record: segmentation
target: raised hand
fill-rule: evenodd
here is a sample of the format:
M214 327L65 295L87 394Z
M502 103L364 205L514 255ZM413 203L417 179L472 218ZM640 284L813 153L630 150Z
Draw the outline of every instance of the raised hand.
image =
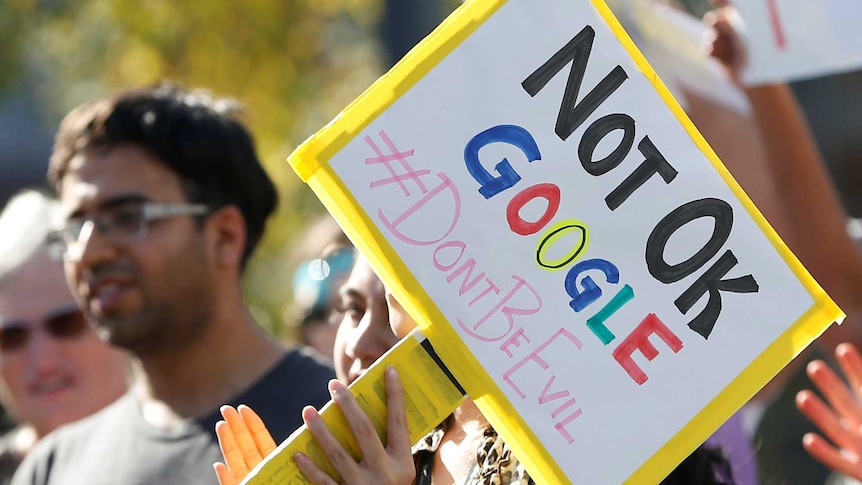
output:
M224 463L215 463L214 468L220 485L237 485L246 477L251 469L259 463L271 452L276 448L276 444L259 416L249 406L241 405L236 409L231 406L223 406L220 410L224 420L216 423L216 432L220 448L224 459Z
M717 59L726 69L730 78L739 85L741 75L747 63L747 52L744 41L738 32L741 21L738 13L734 7L730 6L728 0L715 0L714 3L718 8L704 15L704 22L709 28L704 41L704 48L708 54Z
M387 399L387 444L382 444L370 420L345 385L337 381L331 381L329 387L331 394L350 425L362 455L362 460L357 463L335 438L314 408L306 407L303 411L303 419L335 470L340 474L345 485L410 485L416 476L412 457L403 388L395 369L390 366L385 372ZM309 480L316 485L337 485L336 481L322 470L305 454L299 453L294 456L295 462Z
M826 403L812 392L805 390L797 394L796 403L799 410L818 427L828 440L815 433L808 433L803 438L803 446L813 457L828 467L858 480L862 480L862 356L852 344L843 343L836 347L835 354L838 362L849 383L849 387L825 362L817 360L810 362L807 368L808 376L826 398Z

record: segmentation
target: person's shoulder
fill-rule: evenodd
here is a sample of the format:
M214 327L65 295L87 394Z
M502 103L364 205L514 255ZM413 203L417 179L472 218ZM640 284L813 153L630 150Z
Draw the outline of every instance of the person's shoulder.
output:
M325 397L324 403L328 398L327 382L335 377L334 369L330 363L326 361L314 351L303 346L297 346L288 348L283 358L265 378L263 382L276 383L281 386L294 387L293 392L301 391L308 397ZM314 404L319 400L314 398L312 402L308 402L305 404Z
M285 359L292 359L296 362L304 362L306 365L319 367L325 369L332 370L332 364L312 348L301 345L294 345L288 347L285 355Z
M123 418L129 405L133 405L131 394L126 394L113 403L91 415L82 419L59 427L40 440L31 452L27 454L16 473L12 485L37 484L47 483L53 468L75 460L77 456L87 453L87 444L94 443L100 441L100 435L109 435L120 432L116 425L126 423L128 419Z
M334 371L330 365L310 351L298 347L288 349L279 362L258 381L255 385L232 401L232 405L247 404L259 414L277 441L281 441L302 424L301 411L307 404L319 408L330 400L327 384L334 376Z
M268 371L247 391L239 398L256 401L265 396L288 398L292 400L305 400L303 404L317 405L321 398L325 398L324 403L328 400L327 382L335 377L333 366L314 352L301 346L287 348L280 360Z
M130 404L133 404L133 397L127 393L114 402L87 417L59 427L37 443L37 449L44 444L58 446L68 443L75 443L82 439L89 440L98 432L107 432L118 421L125 421L124 415Z
M279 362L260 380L260 384L266 385L273 382L277 382L283 385L303 384L305 386L318 382L323 382L322 388L326 388L326 382L335 377L334 369L331 364L314 351L303 346L293 346L287 348Z
M5 485L9 484L15 471L18 467L23 459L27 450L32 447L36 439L34 430L29 427L19 426L12 429L0 436L0 484Z

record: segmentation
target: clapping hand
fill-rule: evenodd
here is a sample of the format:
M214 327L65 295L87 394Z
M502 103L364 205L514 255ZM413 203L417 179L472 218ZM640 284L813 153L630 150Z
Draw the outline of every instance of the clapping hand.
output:
M808 376L826 398L826 403L810 390L803 390L797 394L796 402L798 409L816 425L827 439L815 433L808 433L803 438L803 446L809 454L828 467L858 480L862 480L862 403L862 356L852 344L843 343L837 346L835 352L837 361L849 383L849 387L825 362L818 360L812 361L807 368Z
M236 409L231 406L223 406L220 411L225 421L219 421L216 425L216 432L220 448L224 459L224 463L215 463L214 468L220 485L238 485L259 462L276 448L276 444L259 416L249 406L241 405Z

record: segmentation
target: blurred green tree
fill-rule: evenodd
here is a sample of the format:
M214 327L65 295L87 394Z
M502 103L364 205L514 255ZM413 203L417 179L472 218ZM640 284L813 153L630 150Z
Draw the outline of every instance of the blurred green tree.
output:
M168 0L3 0L0 5L0 92L25 85L40 99L46 123L53 128L67 111L82 102L114 91L170 79L189 87L205 87L218 95L235 97L247 107L246 119L256 138L261 158L280 191L281 205L269 223L266 236L249 267L244 284L246 299L260 324L286 339L296 338L284 325L283 312L288 304L293 268L292 247L310 219L324 210L311 191L297 179L284 160L293 148L331 119L384 71L389 61L379 39L381 20L392 20L393 6L425 16L432 11L441 17L461 3L457 0L423 0L423 10L409 0L246 0L239 2L211 0L180 1ZM418 39L439 19L411 19L423 32L414 37Z
M383 72L376 30L382 10L382 0L246 0L241 2L152 0L5 0L0 3L0 64L0 91L27 82L42 102L48 124L55 127L64 113L81 102L118 90L169 78L189 87L206 87L218 95L232 95L247 106L247 121L254 132L262 160L279 188L282 201L278 212L270 221L266 237L247 271L245 286L246 297L260 323L277 334L281 333L281 313L289 295L292 269L289 265L290 245L308 218L324 211L314 195L297 179L284 161L294 146L328 121Z

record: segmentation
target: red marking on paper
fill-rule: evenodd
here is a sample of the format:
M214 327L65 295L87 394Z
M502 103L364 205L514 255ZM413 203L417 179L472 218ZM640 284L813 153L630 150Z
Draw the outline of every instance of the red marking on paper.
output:
M781 20L777 3L777 0L766 0L768 5L770 21L774 32L777 46L782 50L787 47L787 40Z

